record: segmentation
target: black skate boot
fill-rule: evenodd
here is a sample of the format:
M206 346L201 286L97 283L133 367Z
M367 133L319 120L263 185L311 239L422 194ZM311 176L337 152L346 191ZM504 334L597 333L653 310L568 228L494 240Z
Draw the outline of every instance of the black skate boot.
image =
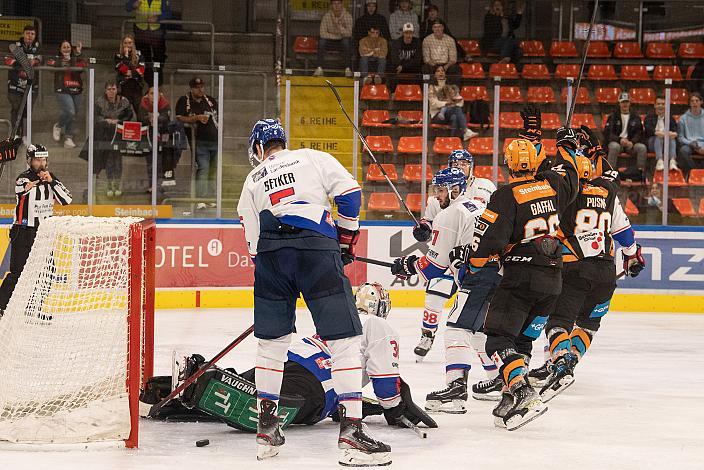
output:
M340 432L338 442L338 448L340 449L339 464L345 466L357 467L366 466L385 466L392 464L391 455L391 447L388 445L376 440L368 434L366 426L361 419L347 417L344 405L339 405L340 425Z
M262 460L276 456L279 452L280 448L285 442L285 438L279 424L279 419L277 415L277 406L272 400L262 399L260 405L257 429L257 460Z
M422 329L422 335L420 340L417 346L415 347L414 352L416 356L416 362L418 363L422 362L425 357L428 353L432 347L435 337L435 330L426 329Z
M507 390L509 389L503 388L501 395L501 399L497 406L492 410L492 414L494 417L494 423L496 427L506 428L506 424L504 422L504 418L508 412L513 407L514 403L514 398L512 394Z
M551 370L552 364L548 359L540 368L530 370L528 377L529 382L532 386L537 387L542 387L547 379L551 375Z
M445 389L429 393L426 397L425 410L430 412L456 414L463 414L467 412L466 403L468 398L467 387L467 372L465 372L464 377L452 381Z
M574 383L574 373L573 368L576 363L576 359L570 352L557 359L552 368L552 372L545 382L540 392L541 399L546 403L565 390Z
M502 397L501 391L504 383L498 374L495 378L478 382L472 386L472 395L474 399L485 401L499 401Z
M539 395L527 381L522 381L510 390L514 398L514 405L506 414L503 420L507 430L511 431L521 427L545 413L548 408L541 400Z

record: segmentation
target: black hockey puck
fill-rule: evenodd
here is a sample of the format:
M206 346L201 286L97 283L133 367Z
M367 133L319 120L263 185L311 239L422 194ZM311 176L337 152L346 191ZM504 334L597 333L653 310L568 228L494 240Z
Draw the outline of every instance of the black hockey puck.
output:
M204 447L206 446L210 443L208 439L201 439L203 440L199 440L195 443L197 447Z

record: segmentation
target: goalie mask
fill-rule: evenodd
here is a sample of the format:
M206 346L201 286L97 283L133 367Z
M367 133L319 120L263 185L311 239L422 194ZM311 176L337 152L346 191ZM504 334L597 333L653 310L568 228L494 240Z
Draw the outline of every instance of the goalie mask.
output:
M381 284L377 282L370 283L366 282L360 286L355 295L356 303L356 307L359 313L373 315L386 319L391 309L391 304L388 292Z
M250 164L254 167L258 166L261 162L264 154L264 146L269 142L275 140L280 141L285 149L287 141L285 132L278 119L263 119L256 122L251 132L248 145L248 151Z
M48 151L45 146L37 144L31 144L27 147L26 154L27 164L33 171L38 172L42 171L47 169L48 164L48 159L49 155ZM33 161L37 161L39 166L37 167L32 165Z

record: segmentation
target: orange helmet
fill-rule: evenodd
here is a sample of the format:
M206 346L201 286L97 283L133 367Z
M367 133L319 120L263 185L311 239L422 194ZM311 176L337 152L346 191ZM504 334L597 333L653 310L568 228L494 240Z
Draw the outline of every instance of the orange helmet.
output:
M586 156L580 155L576 155L576 164L578 176L580 181L588 181L592 179L593 168L590 160Z
M514 174L525 173L529 176L534 175L538 168L539 162L537 151L535 147L529 140L523 139L515 139L505 148L505 162L509 170L509 174Z

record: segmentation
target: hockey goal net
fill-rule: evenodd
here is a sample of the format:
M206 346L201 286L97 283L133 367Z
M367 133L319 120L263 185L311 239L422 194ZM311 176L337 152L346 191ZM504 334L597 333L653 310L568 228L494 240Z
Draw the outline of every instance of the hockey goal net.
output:
M138 446L138 395L153 371L154 260L155 222L136 218L104 218L67 216L49 218L40 225L29 257L4 315L0 320L0 440L27 443L74 443L108 440L124 440L128 448Z

